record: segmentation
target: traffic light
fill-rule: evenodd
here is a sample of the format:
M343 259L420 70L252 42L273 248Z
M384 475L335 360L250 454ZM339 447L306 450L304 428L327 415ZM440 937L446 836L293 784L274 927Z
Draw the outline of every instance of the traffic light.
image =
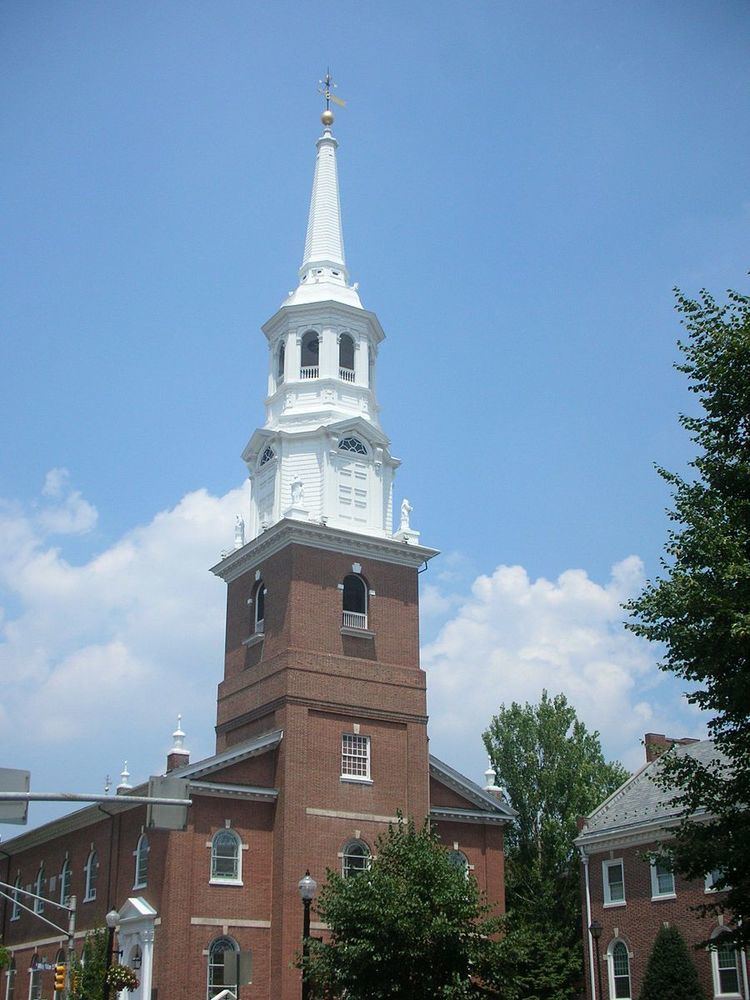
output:
M63 963L59 963L55 965L54 976L54 988L55 992L64 992L65 988L66 974L67 966Z
M79 987L79 972L76 970L71 970L71 991L73 995L77 994Z

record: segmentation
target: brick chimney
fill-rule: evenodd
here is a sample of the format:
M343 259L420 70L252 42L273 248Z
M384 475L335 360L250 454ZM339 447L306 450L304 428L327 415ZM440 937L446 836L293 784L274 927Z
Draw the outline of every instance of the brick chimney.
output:
M171 747L167 756L167 762L166 773L189 763L190 754L188 749L184 746L185 734L182 730L181 723L182 716L178 714L177 723L177 728L173 734L173 746Z
M651 762L673 746L684 746L699 742L698 739L686 737L682 738L674 738L665 736L665 734L653 733L646 733L644 737L645 753L647 763Z

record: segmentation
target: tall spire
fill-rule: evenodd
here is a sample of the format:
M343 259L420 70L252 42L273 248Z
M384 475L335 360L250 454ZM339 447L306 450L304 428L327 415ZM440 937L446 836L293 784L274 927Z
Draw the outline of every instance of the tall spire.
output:
M324 275L324 280L345 285L348 277L345 262L336 157L337 141L332 133L333 113L328 109L320 116L324 127L323 133L317 141L317 153L303 260L299 273L300 279L305 280L308 275L313 276L320 270Z

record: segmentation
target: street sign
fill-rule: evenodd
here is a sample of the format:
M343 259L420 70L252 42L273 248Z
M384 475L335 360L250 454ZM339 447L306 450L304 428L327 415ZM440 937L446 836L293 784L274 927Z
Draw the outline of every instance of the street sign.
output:
M30 771L6 768L0 768L0 792L18 792L25 793L29 791L30 785ZM27 824L28 806L28 801L0 801L0 823L23 825Z
M232 950L223 951L224 973L224 982L230 986L234 985L239 986L251 984L252 980L252 954L251 950L236 952Z
M151 803L147 808L147 826L158 829L184 831L187 825L187 806L155 804ZM149 779L148 794L149 798L178 799L187 800L188 780L167 776L153 776Z

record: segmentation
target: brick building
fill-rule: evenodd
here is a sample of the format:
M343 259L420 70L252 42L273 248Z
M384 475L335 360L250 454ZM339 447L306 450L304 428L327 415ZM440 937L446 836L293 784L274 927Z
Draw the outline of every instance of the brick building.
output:
M298 286L263 328L270 348L266 423L253 434L243 453L251 482L250 509L236 521L235 546L212 570L227 583L226 657L218 694L215 757L190 764L180 727L167 764L171 774L186 779L192 803L185 832L147 829L145 806L128 802L128 788L102 806L91 806L7 841L0 856L0 880L60 900L74 893L78 902L78 935L103 924L113 906L120 914L117 943L123 961L140 969L136 1000L210 999L223 989L222 956L227 949L253 952L253 984L241 990L241 997L286 1000L300 996L300 975L292 964L301 944L302 908L296 884L308 868L320 883L328 866L352 876L368 865L377 837L400 812L421 822L428 815L457 864L468 867L499 911L504 908L503 827L514 814L496 789L480 787L428 753L425 675L419 661L418 572L437 552L420 544L405 498L393 531L393 482L398 463L380 426L375 391L376 356L384 335L375 314L364 309L346 268L341 228L333 116L326 110L319 139L305 249ZM60 922L59 912L27 913L12 894L0 908L2 939L13 952L13 965L0 981L2 1000L36 1000L53 996L51 964L64 953L65 938L38 918Z
M601 968L597 969L597 953L589 935L584 933L587 1000L639 997L648 958L657 934L663 924L677 927L688 944L707 996L729 1000L749 1000L747 956L722 943L722 919L712 916L699 918L694 908L710 900L715 890L712 883L719 873L707 873L705 881L693 883L672 872L666 853L661 860L657 855L679 821L679 813L670 803L671 794L657 785L660 753L674 745L677 753L691 754L703 761L713 760L717 752L711 740L669 739L661 734L648 733L645 737L646 764L587 817L576 843L582 856L583 912L584 928L597 920L602 926L599 949ZM695 944L714 938L716 947L694 950ZM602 979L602 998L598 990L599 971Z

